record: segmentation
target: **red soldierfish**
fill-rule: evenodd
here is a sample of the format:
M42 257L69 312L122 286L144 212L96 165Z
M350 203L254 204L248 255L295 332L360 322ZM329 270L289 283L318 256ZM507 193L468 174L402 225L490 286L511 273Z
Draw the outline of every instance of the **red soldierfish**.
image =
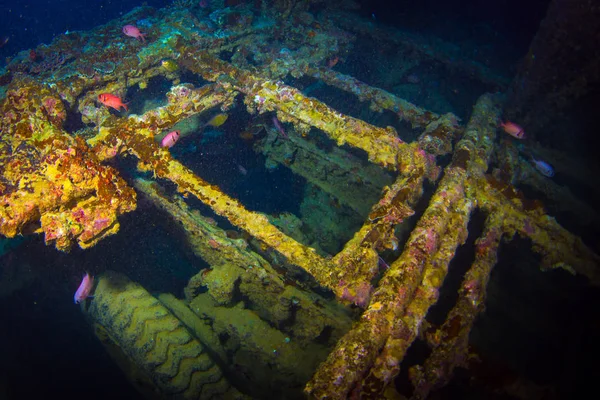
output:
M180 136L180 132L176 130L167 134L161 141L161 147L165 147L170 148L179 140Z
M133 37L145 43L145 36L148 34L142 33L141 33L137 27L133 25L125 25L122 30L124 34L130 37Z
M98 101L104 105L108 107L110 107L118 111L120 111L121 106L122 107L128 112L128 108L126 104L122 102L121 98L115 95L108 93L103 93L98 96Z
M518 139L523 139L525 138L525 134L524 129L520 126L514 123L509 121L503 122L501 121L499 126L503 128L505 132Z
M94 282L94 278L89 275L89 273L86 273L82 280L80 285L77 290L74 296L74 300L75 304L79 304L89 297L93 287Z

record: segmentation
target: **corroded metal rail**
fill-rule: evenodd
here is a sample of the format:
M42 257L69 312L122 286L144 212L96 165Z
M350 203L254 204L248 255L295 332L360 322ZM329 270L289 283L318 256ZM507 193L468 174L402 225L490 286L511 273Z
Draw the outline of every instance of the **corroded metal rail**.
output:
M478 255L471 271L465 279L459 302L438 335L443 337L445 329L456 329L456 324L460 324L461 338L453 337L446 343L449 349L442 347L432 354L424 372L414 374L418 395L445 378L431 375L438 364L446 362L446 378L456 364L466 357L464 342L484 296L486 283L495 260L498 242L503 234L511 236L517 231L522 235L532 238L538 249L547 258L546 265L576 269L597 284L599 257L580 243L580 239L555 225L550 218L541 213L524 213L521 204L511 203L488 186L484 176L493 146L497 121L500 110L492 96L482 96L475 107L464 136L456 147L452 163L447 167L434 195L411 235L400 258L393 263L375 291L368 307L355 327L341 340L307 386L306 391L315 398L345 398L351 393L360 394L362 398L381 398L383 392L397 374L400 362L417 335L428 310L437 300L439 291L457 247L466 240L469 217L476 206L490 214L483 235L478 242ZM566 257L561 255L567 246L577 250ZM558 260L569 260L569 266ZM465 314L462 320L457 316Z

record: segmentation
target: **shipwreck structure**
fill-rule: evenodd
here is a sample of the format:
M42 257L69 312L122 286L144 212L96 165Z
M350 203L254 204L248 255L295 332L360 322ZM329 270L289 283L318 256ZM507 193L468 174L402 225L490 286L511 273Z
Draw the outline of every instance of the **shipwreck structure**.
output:
M332 8L317 18L308 11L311 2L276 2L273 14L265 2L219 9L202 19L185 1L161 10L141 7L115 21L88 32L71 32L12 60L0 76L2 91L0 133L0 233L7 237L38 234L62 252L76 246L86 249L120 230L119 215L134 211L141 195L181 225L191 250L209 264L189 281L183 300L166 293L156 297L122 274L108 271L98 278L95 298L84 311L96 333L139 390L150 398L264 398L268 392L283 398L309 397L318 399L383 398L396 391L394 380L407 351L420 334L432 350L422 365L411 366L412 398L423 398L449 381L455 366L469 366L469 333L486 300L486 288L502 240L517 235L528 238L544 269L563 268L599 284L598 255L546 213L542 202L527 197L512 185L517 175L551 198L560 196L567 211L587 212L593 221L598 215L557 185L547 183L515 150L497 139L504 98L500 93L483 94L475 103L469 119L462 123L453 113L438 114L334 69L359 34L390 42L419 62L436 62L493 88L507 88L510 80L475 62L466 61L440 46L423 45L422 38L373 27L371 23ZM340 249L325 239L329 231L315 223L312 237L302 237L293 216L272 217L251 209L175 157L176 150L159 146L159 138L178 124L215 113L246 109L245 136L270 164L289 169L331 202L331 207L362 222ZM475 211L483 215L483 228L475 243L475 254L457 293L458 299L442 324L424 330L426 313L437 301L451 261L469 234L467 226ZM379 126L341 112L292 84L303 78L335 89L374 112L388 114L403 130ZM166 103L139 108L139 113L114 113L96 101L100 93L143 93L157 81L170 82ZM188 204L194 197L237 229L226 229ZM127 157L137 159L136 178L126 178L112 160ZM121 26L135 23L147 36L145 44L122 34ZM504 166L502 175L491 170L492 159ZM278 373L267 374L255 364L266 365ZM387 265L382 254L396 254Z

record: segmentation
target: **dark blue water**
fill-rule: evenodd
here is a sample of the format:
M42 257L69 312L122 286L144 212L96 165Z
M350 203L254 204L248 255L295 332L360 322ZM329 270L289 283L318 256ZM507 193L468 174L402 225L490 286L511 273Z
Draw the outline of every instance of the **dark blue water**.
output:
M452 1L430 0L416 2L407 0L395 1L370 1L362 0L359 13L373 17L378 22L422 31L437 32L450 39L455 35L477 34L479 29L492 29L494 34L501 35L522 54L526 51L528 45L545 13L549 0L535 0L524 2L517 0L508 0L492 3L482 0L456 0ZM143 2L129 0L119 1L79 1L67 0L41 1L33 0L24 2L1 0L0 5L0 37L8 37L9 41L0 51L0 55L2 59L24 49L34 47L41 43L50 43L53 37L66 31L83 30L105 23L143 4L155 7L164 7L170 1L151 0ZM462 33L455 28L461 25L466 28Z

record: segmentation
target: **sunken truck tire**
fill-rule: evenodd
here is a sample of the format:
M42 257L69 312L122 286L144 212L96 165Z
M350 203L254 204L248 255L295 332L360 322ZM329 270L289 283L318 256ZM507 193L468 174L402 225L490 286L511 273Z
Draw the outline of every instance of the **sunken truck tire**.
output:
M115 272L108 272L98 277L94 300L87 300L89 306L85 312L96 333L111 355L127 375L136 388L147 398L164 399L237 399L243 397L225 379L221 370L208 355L203 345L195 339L178 319L140 285Z

